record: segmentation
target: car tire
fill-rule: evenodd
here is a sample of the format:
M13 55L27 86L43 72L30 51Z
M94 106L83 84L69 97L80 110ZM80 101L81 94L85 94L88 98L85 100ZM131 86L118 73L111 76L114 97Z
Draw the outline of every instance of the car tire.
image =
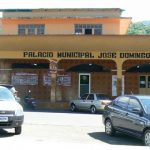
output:
M146 146L150 146L150 129L149 129L145 131L144 136L144 143Z
M93 114L97 113L96 112L96 107L95 106L91 106L90 108L90 112Z
M73 113L76 109L76 108L75 104L72 104L71 103L70 108Z
M22 127L20 125L19 127L15 127L15 134L17 135L21 134L22 130Z
M108 135L113 136L115 134L115 130L110 119L107 119L105 122L105 133Z

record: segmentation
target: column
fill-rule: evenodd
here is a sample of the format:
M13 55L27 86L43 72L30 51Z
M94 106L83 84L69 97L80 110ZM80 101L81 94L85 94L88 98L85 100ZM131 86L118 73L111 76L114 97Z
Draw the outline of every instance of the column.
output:
M118 61L116 62L117 66L117 96L121 95L122 91L122 67L123 61Z
M51 76L51 93L50 91L51 102L56 102L56 95L57 81L57 60L50 60L49 67L50 72Z
M11 81L10 71L13 69L11 69L9 64L5 64L4 60L1 60L0 63L0 83L3 84L9 84Z

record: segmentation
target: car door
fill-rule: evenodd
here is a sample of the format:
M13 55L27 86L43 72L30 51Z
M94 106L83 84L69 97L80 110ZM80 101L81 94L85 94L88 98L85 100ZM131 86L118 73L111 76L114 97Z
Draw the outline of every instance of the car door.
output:
M142 107L138 100L135 98L130 98L128 106L128 111L126 119L127 121L127 127L126 125L128 132L130 132L132 134L139 136L141 135L144 128L144 125L146 121L144 118L145 117L140 116L140 112L139 114L140 110L142 111L143 108ZM139 110L139 111L135 111L135 110Z
M89 110L91 106L92 104L93 106L94 100L94 94L89 94L85 102L84 109Z
M119 129L123 130L126 124L126 120L127 108L129 100L129 97L123 96L121 96L117 98L113 104L113 108L111 109L113 109L111 113L111 118L113 125L114 126Z
M86 100L87 102L87 96L88 98L89 94L85 94L82 96L81 97L78 101L77 108L80 109L85 109L86 107L86 102L87 104Z

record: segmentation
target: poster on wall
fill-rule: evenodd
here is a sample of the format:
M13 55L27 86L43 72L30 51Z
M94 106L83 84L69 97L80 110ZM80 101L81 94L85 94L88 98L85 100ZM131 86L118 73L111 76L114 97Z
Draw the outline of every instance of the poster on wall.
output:
M63 79L63 85L66 86L71 86L71 76L64 76Z
M117 96L117 75L112 75L112 96ZM122 76L122 87L121 94L124 95L124 76Z
M58 76L57 74L56 84L59 86L71 86L71 74L59 74ZM44 86L51 86L51 79L52 81L51 73L45 73L43 76L43 82Z
M45 73L43 76L43 82L44 86L50 86L51 84L51 77L50 73Z
M57 85L67 86L71 86L71 74L69 73L65 74L62 74L57 76Z
M11 77L11 83L14 85L38 85L38 75L33 73L13 73Z

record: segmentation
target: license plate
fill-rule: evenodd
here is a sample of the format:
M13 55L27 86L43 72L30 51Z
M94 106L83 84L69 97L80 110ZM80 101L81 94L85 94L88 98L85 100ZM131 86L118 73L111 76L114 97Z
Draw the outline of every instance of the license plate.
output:
M0 117L0 122L8 122L8 117Z

